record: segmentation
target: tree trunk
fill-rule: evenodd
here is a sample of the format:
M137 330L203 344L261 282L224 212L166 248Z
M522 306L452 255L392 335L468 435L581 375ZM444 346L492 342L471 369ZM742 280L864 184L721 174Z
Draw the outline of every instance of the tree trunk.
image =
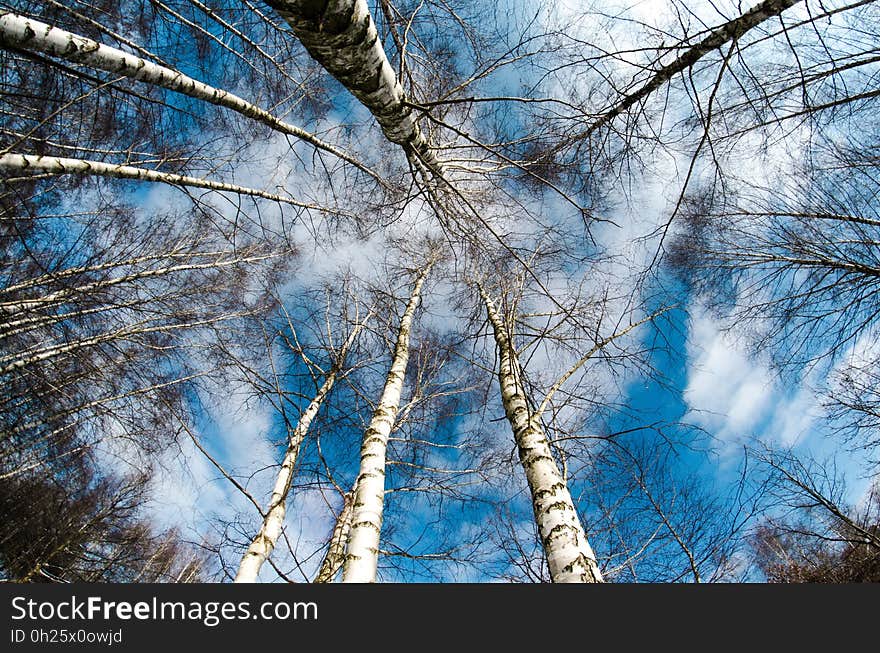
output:
M300 128L285 122L268 112L232 93L209 85L189 77L177 71L62 29L12 13L0 13L0 45L19 48L59 57L63 59L134 79L158 86L229 109L263 124L276 131L296 137L351 163L380 181L377 175L347 153Z
M20 172L41 172L58 175L71 174L92 175L151 182L158 182L185 187L192 187L251 196L300 207L327 211L321 207L302 203L289 198L242 186L131 166L106 163L98 161L58 157L10 153L0 155L0 171Z
M310 425L324 400L330 392L335 382L338 371L335 367L326 377L320 389L301 416L291 436L261 527L242 559L234 583L254 583L262 566L272 553L282 529L286 510L286 501L292 481L294 469L301 445L307 434Z
M439 170L439 164L431 151L412 114L412 110L404 103L404 92L387 57L365 0L265 0L291 27L310 55L359 100L375 117L385 135L390 141L401 145L435 172Z
M365 319L356 325L339 349L333 368L326 376L324 382L301 416L294 431L290 436L288 445L261 527L241 561L235 582L255 582L262 565L272 553L282 529L286 510L286 503L293 476L293 472L301 445L313 420L325 399L329 394L344 363L347 353L365 324Z
M313 582L317 583L328 583L332 582L345 561L345 549L351 528L353 509L353 495L350 491L344 495L343 507L338 517L330 540L329 547L318 573Z
M364 436L359 474L356 482L351 531L348 544L343 574L343 582L375 582L378 562L378 550L384 505L386 454L388 439L398 411L409 354L410 332L414 314L419 303L421 288L432 266L428 264L417 279L405 311L401 319L392 363L380 399Z
M742 37L745 33L772 18L777 17L789 8L797 4L803 0L765 0L740 16L727 22L714 30L700 42L685 51L673 61L657 70L651 78L637 90L624 96L614 107L604 113L583 132L577 135L573 140L583 140L621 114L646 98L678 74L690 69L707 54L725 45Z
M522 370L517 356L507 332L507 326L489 297L481 286L479 290L486 307L489 320L492 325L500 360L499 377L502 403L518 449L519 457L529 485L534 513L545 555L553 582L561 583L602 582L602 576L564 479L556 463L537 414L531 412L522 382Z
M82 349L113 341L129 340L148 333L172 332L177 330L192 329L251 314L251 312L237 312L189 322L182 322L152 326L144 326L150 323L145 321L130 325L121 328L78 340L68 340L64 342L17 352L4 356L0 356L0 375L8 373L55 357Z
M217 269L239 264L258 262L274 257L274 255L265 255L250 257L239 257L200 264L184 264L162 268L144 270L122 276L96 281L76 287L68 287L37 297L23 300L5 301L0 302L0 313L14 314L35 309L44 308L63 302L74 297L83 297L89 293L136 281L140 281L159 276L171 275L177 272ZM52 280L62 278L66 271L62 271L54 277L45 274L46 279ZM0 292L5 294L9 289ZM19 288L25 284L18 284Z

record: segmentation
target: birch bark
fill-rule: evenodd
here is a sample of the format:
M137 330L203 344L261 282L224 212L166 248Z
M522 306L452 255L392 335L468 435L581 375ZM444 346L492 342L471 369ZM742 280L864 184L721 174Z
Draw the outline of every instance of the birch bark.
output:
M268 4L289 24L310 55L359 100L375 117L385 135L391 142L399 144L436 172L441 169L405 100L404 91L387 57L365 0L266 0Z
M0 170L15 172L43 172L56 175L73 174L92 175L151 182L157 182L186 187L192 187L256 197L300 207L324 211L329 210L315 205L302 203L289 198L242 186L131 166L112 164L91 160L11 153L0 154Z
M146 334L168 332L205 326L251 314L247 311L231 313L195 321L170 324L161 324L157 326L145 326L151 322L143 321L97 335L79 340L67 340L62 344L55 344L47 346L39 346L22 351L18 351L4 356L0 356L0 375L71 352L116 340L120 341L129 340Z
M797 4L803 0L764 0L741 15L727 22L715 29L701 41L685 51L673 61L663 66L639 89L627 95L613 107L604 113L583 132L574 137L574 141L583 140L621 114L646 98L675 76L689 69L706 55L730 42L737 40L750 30L772 18L778 17L786 10Z
M337 374L335 368L327 376L318 392L301 416L292 434L279 472L260 528L242 559L234 583L254 583L262 566L271 554L281 533L286 512L286 501L292 482L294 469L301 445L317 412L334 385Z
M378 562L378 552L384 505L386 454L388 439L397 416L409 354L410 331L414 315L419 302L422 286L432 266L428 264L418 276L399 326L393 359L380 400L375 409L363 439L359 474L356 483L353 505L352 523L343 570L343 582L375 582Z
M318 573L313 582L317 583L327 583L332 582L345 560L345 550L351 528L353 509L353 493L345 493L343 507L338 517L330 540L329 547Z
M498 376L503 407L512 429L520 460L529 485L534 513L542 545L553 582L568 583L602 582L602 576L564 479L553 457L548 440L540 423L539 414L531 412L522 381L522 370L508 333L507 325L483 287L478 285L492 327L500 361Z
M271 554L281 533L286 512L286 503L293 477L294 469L301 445L315 416L332 389L342 367L348 350L354 342L363 326L364 322L360 322L341 346L334 365L316 394L302 414L291 436L260 528L242 559L234 583L255 582L262 566Z
M217 269L243 263L258 262L272 257L268 255L247 258L243 257L201 264L181 265L142 271L123 276L97 281L77 287L68 287L36 298L18 301L0 301L0 312L9 314L13 314L58 303L75 296L83 296L88 293L135 281L144 280L159 276L169 275L178 272ZM60 274L54 278L61 278Z
M177 71L84 37L14 13L0 12L0 46L15 47L46 54L158 86L229 109L263 124L276 131L296 137L336 156L352 164L381 182L379 176L347 153L300 128L290 124L236 95L224 90L216 88L189 77Z

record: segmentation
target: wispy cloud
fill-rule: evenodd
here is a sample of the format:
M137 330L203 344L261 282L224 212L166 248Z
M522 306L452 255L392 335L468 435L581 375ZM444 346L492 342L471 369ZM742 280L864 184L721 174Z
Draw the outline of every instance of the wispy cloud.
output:
M698 305L692 310L689 324L687 383L683 394L688 408L688 419L706 429L718 439L724 452L729 453L739 445L755 438L788 446L795 445L809 434L821 412L821 402L810 378L801 378L797 384L784 383L777 375L765 357L746 354L746 345L724 330L722 321Z

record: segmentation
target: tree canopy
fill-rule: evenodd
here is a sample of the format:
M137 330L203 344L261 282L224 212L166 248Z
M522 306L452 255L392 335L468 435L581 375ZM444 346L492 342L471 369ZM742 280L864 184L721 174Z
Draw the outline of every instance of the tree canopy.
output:
M0 574L18 581L275 581L832 582L877 581L880 337L880 186L877 117L880 5L870 0L572 2L427 0L13 0L0 3Z

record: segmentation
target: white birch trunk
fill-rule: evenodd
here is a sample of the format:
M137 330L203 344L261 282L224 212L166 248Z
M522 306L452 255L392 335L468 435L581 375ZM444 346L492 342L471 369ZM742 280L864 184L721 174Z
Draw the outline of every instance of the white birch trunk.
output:
M258 197L299 207L325 211L329 210L318 206L302 203L289 198L246 187L203 179L125 165L110 164L98 161L48 156L8 153L0 155L0 170L14 172L43 172L56 175L71 174L92 175L151 182L157 182L186 187L192 187Z
M564 479L553 457L550 445L538 418L530 409L522 382L522 372L518 358L507 333L506 324L489 297L481 286L479 290L486 307L489 320L492 325L499 356L499 381L503 407L512 429L520 460L529 485L534 513L542 545L553 582L563 583L603 582L602 576Z
M89 309L77 310L65 312L58 312L38 313L24 318L5 321L0 326L0 340L8 338L67 320L116 310L129 308L144 304L143 300L139 299L126 302L120 302L99 306Z
M177 71L84 37L17 14L0 12L0 45L25 49L53 56L158 86L229 109L268 126L272 129L298 138L349 162L381 181L377 175L348 154L302 129L285 122L268 112L234 94L211 86L189 77Z
M273 257L273 255L267 255L245 258L244 257L202 264L194 264L173 266L159 269L147 270L119 277L94 282L76 287L71 287L49 293L40 297L27 300L0 302L0 312L11 314L43 307L60 302L75 296L82 296L87 293L134 281L144 280L154 277L168 275L177 272L216 269L238 264L258 262ZM55 278L61 278L63 272Z
M386 137L414 154L432 170L439 171L440 167L405 100L403 89L387 57L365 0L266 0L286 21L312 57L352 93L375 117Z
M193 329L198 327L205 326L251 314L247 312L237 312L187 323L165 324L157 326L143 326L149 322L142 322L98 335L75 341L68 341L63 344L52 345L44 347L38 347L0 357L0 376L30 365L81 349L116 340L129 340L141 335L152 333L170 332L176 330Z
M281 533L286 512L286 501L293 478L293 474L300 447L308 432L310 425L327 395L333 387L337 373L336 369L330 372L316 395L302 414L292 434L266 510L262 525L242 559L234 583L254 583L262 566L271 554Z
M343 573L343 582L375 582L378 562L378 552L384 505L386 456L388 439L398 412L405 374L409 356L409 341L412 322L420 297L421 289L432 265L428 264L418 277L400 322L392 364L387 377L380 400L374 411L371 421L365 432L361 452L360 470L356 481L351 530L348 543Z
M337 519L330 541L328 549L318 573L313 582L317 583L328 583L332 582L345 561L345 550L351 528L353 509L353 493L350 492L344 495L343 507Z
M267 507L261 527L242 559L234 583L255 582L262 566L272 553L282 530L286 511L286 503L293 476L294 469L300 448L308 432L310 425L324 401L329 394L344 363L347 352L355 341L365 322L359 322L340 348L333 368L327 375L322 385L301 416L292 434Z

